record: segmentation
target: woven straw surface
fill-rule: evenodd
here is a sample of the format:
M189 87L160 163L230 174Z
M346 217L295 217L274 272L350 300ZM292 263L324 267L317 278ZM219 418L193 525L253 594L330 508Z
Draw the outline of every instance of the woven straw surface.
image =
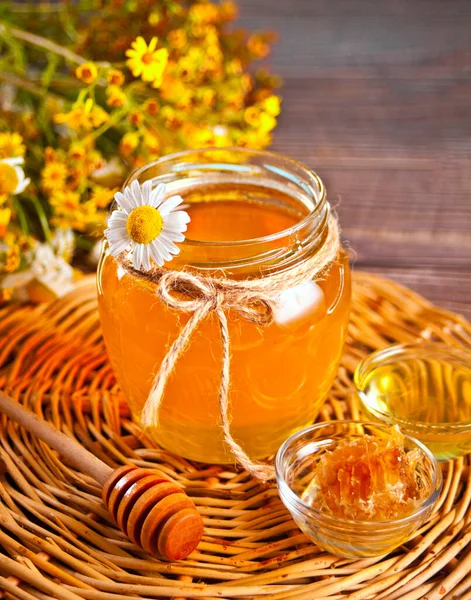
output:
M106 358L98 321L94 282L85 278L74 293L48 306L4 308L0 313L0 387L77 440L113 467L125 463L160 469L165 475L184 486L205 519L205 535L198 549L187 560L168 564L153 558L130 543L114 525L101 503L99 486L87 476L71 468L56 453L3 416L0 426L0 548L0 596L23 600L56 598L62 600L124 600L154 598L194 598L341 599L471 599L471 511L471 471L468 457L445 465L444 487L436 513L416 536L391 556L353 561L333 557L314 546L296 527L278 497L275 485L260 485L241 470L190 463L153 446L131 420ZM352 369L366 353L389 344L423 337L471 347L471 326L464 319L436 308L407 289L377 277L356 272L352 315L348 340L338 377L319 419L358 417L358 408L350 394Z

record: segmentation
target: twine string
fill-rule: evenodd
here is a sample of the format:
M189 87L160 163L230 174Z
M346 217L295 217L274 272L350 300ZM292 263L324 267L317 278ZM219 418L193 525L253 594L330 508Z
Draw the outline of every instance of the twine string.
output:
M230 363L231 352L229 331L226 314L227 309L235 311L244 319L259 326L266 326L273 322L280 293L308 280L320 279L330 268L338 253L340 246L338 224L334 216L330 214L328 233L324 243L315 255L288 271L254 279L238 280L211 277L184 271L172 271L155 268L146 272L135 270L128 258L122 255L117 258L123 268L140 278L157 284L156 294L167 307L177 311L192 314L172 344L160 365L141 415L141 421L144 427L159 425L159 412L167 382L179 359L187 348L192 335L202 321L214 313L218 320L222 345L222 364L218 396L221 424L225 441L236 459L252 475L263 481L271 480L275 474L273 466L252 460L232 436L229 413Z

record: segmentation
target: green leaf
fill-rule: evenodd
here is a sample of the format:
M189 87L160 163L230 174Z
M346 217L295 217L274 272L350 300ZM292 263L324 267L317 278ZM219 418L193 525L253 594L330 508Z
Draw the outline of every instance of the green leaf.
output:
M22 230L25 235L29 235L29 229L28 220L22 205L20 201L16 195L12 199L12 203L18 218L20 226Z
M37 198L32 196L27 197L32 204L38 216L40 224L42 228L45 240L49 243L51 240L51 232L46 214L44 208L41 203Z
M50 83L54 76L61 61L59 56L52 53L48 55L47 67L44 70L41 76L41 82L44 88L49 88Z
M4 42L8 49L7 55L12 61L12 66L14 71L23 73L25 70L26 59L25 54L25 49L22 43L9 33L7 26L0 29L0 40Z

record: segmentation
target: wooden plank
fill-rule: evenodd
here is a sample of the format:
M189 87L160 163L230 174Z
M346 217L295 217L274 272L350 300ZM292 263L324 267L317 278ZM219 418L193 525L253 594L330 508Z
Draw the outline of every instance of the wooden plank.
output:
M356 266L390 276L422 293L434 302L471 316L471 38L471 3L467 0L375 0L256 0L240 0L241 25L279 31L280 39L270 62L273 70L284 75L282 115L273 148L304 162L317 171L326 183L330 200L338 209L345 239L356 252Z
M289 0L240 0L240 24L251 28L272 29L280 33L280 42L275 49L273 61L283 76L309 76L312 67L325 66L336 67L366 65L389 65L406 64L440 58L451 57L463 47L469 48L470 36L471 4L465 0L375 0Z
M355 268L375 273L392 279L415 290L435 304L462 314L471 321L471 270L443 269L439 267L405 269L398 267L375 267L359 265L354 265Z

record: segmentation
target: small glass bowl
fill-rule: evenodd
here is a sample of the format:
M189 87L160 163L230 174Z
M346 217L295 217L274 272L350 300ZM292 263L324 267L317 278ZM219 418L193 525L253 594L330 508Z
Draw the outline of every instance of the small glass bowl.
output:
M418 342L391 346L371 354L357 366L354 376L354 386L361 403L362 413L366 419L391 425L397 424L403 432L418 439L430 449L438 460L448 460L471 452L471 352L439 343Z
M324 453L333 449L342 441L360 438L365 434L383 439L392 435L389 426L359 421L346 420L319 423L296 433L286 440L277 453L275 464L278 489L281 499L302 531L322 548L336 555L349 558L359 558L385 555L407 541L410 537L430 516L439 497L442 484L442 476L440 468L432 453L423 445L409 436L405 436L404 445L406 452L418 449L421 455L416 465L416 477L427 490L426 496L411 514L405 517L383 521L370 521L352 520L331 515L328 511L312 507L306 498L314 476L316 463Z

